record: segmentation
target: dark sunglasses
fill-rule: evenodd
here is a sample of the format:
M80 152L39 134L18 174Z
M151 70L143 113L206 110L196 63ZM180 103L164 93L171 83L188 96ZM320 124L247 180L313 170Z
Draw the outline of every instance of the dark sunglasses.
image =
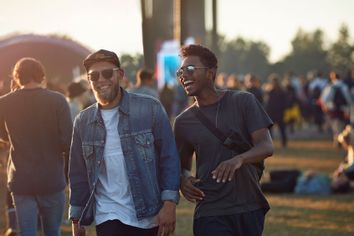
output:
M198 67L193 65L190 65L186 66L179 68L176 72L177 77L181 77L185 72L188 76L194 75L192 74L194 73L196 69L210 69L207 67Z
M103 78L108 80L108 79L112 78L113 74L113 72L119 70L119 68L112 68L110 69L105 69L101 71L93 71L89 73L88 74L88 79L93 82L97 82L99 79L101 74Z

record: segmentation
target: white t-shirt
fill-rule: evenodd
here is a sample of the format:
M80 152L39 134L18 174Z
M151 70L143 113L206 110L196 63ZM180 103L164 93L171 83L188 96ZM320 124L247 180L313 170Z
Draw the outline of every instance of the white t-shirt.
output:
M102 116L106 130L106 141L104 149L104 162L101 163L98 176L98 181L95 192L96 206L95 223L98 225L106 221L116 219L127 225L128 225L140 228L151 228L157 226L155 217L145 218L141 220L137 219L128 179L127 177L125 163L118 131L119 113L117 107L109 110L101 110Z

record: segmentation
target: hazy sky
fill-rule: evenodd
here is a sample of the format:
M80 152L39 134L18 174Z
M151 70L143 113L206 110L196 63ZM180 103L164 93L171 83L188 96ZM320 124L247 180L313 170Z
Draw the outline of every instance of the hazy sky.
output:
M102 0L98 1L92 0L0 0L0 37L16 32L23 33L35 33L39 34L56 33L67 35L86 46L94 50L105 48L115 51L119 54L142 52L141 18L140 11L140 0ZM345 22L349 27L352 38L354 38L354 0L298 0L294 1L276 0L218 0L218 30L228 38L241 36L247 39L265 41L271 48L271 61L277 60L290 51L290 42L300 27L307 31L312 31L320 27L325 33L326 39L330 42L336 40L341 23Z

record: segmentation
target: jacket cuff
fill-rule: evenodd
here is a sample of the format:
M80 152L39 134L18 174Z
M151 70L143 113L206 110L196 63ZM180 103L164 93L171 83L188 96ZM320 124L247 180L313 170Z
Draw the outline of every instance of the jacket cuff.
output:
M161 194L161 200L164 201L171 201L177 204L179 203L180 195L179 196L179 191L167 190L163 190Z
M78 206L74 206L70 205L69 208L69 219L80 219L82 213L83 207Z

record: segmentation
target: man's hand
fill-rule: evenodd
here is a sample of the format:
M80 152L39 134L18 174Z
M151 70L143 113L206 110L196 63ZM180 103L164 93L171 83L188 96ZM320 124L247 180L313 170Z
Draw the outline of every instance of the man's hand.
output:
M185 198L189 201L195 203L195 202L203 200L203 199L205 196L205 195L201 190L194 186L195 183L200 182L200 179L196 179L196 178L192 176L187 176L189 177L182 176L181 179L181 191Z
M165 201L163 206L159 213L158 212L157 218L158 226L159 224L158 236L168 236L172 234L174 232L176 224L176 206L175 202Z
M79 224L77 223L72 222L72 236L85 236L85 228L83 226L79 226Z
M216 182L219 183L222 181L224 184L227 180L230 181L234 178L236 170L240 168L241 167L243 163L243 159L237 156L235 156L235 157L229 160L221 162L217 167L216 169L211 172L213 176L213 179L216 179Z

